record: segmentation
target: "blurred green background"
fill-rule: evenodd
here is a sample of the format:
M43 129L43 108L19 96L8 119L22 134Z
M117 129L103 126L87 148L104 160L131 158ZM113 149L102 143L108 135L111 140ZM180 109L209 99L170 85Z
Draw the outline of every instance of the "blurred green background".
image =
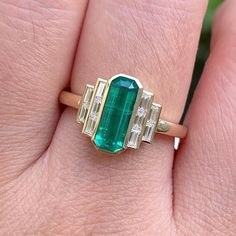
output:
M198 83L200 78L207 58L209 54L209 48L210 44L211 32L212 19L216 10L218 7L223 1L224 0L209 0L208 8L204 21L200 40L197 57L196 61L193 75L192 82L185 109L182 119L182 122L185 116L192 98L195 89Z

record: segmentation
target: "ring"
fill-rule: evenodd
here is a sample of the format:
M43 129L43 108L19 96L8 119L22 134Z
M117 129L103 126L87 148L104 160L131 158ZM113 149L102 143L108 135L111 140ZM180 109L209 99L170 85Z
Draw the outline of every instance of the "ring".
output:
M148 91L144 90L139 80L133 77L123 74L118 74L107 80L98 78L95 86L87 84L83 96L77 95L70 92L64 91L61 93L59 99L62 104L78 109L78 112L76 116L76 122L83 125L82 133L90 137L96 148L100 151L115 154L119 153L129 148L138 149L142 142L152 143L155 133L163 134L174 137L184 138L187 133L187 127L164 120L160 118L162 107L158 104L153 102L154 94Z

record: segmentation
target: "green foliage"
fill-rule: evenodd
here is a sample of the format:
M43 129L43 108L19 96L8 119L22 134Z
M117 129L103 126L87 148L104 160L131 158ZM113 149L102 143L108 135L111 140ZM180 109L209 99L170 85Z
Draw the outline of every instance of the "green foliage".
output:
M205 18L203 26L203 31L202 29L203 35L206 31L206 33L210 31L211 29L212 22L212 18L215 12L215 11L218 7L223 1L221 0L210 0L209 3L207 12Z

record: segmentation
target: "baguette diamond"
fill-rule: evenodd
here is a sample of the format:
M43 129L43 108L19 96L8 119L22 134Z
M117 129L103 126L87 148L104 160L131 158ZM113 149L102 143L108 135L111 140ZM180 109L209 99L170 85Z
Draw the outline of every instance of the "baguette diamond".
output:
M87 113L86 120L85 124L83 128L83 133L91 137L93 134L95 130L95 127L98 116L105 90L107 82L107 81L100 79L98 79L93 96L90 106Z
M78 123L84 123L88 112L89 107L93 93L94 89L94 86L90 85L87 85L85 89L85 92L84 93L81 107L80 112L79 111L76 119Z
M143 141L148 142L150 143L153 139L155 132L156 128L159 118L161 110L161 106L158 104L153 103L151 107L151 111L147 121L144 133L142 139Z
M143 91L142 97L139 105L135 119L132 127L130 137L127 146L128 147L137 149L140 145L142 140L142 134L145 127L145 125L147 118L147 114L149 113L152 101L153 101L153 96L155 96L151 93L146 91Z

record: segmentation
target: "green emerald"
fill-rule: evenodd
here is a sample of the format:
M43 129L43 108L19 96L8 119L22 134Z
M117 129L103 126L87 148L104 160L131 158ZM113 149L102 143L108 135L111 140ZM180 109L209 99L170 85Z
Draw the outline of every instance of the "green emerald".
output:
M135 80L127 77L123 75L119 75L118 77L114 78L111 82L107 96L102 113L96 133L94 138L94 142L97 148L107 152L114 153L121 152L124 148L124 143L130 121L136 100L139 89L139 87Z

